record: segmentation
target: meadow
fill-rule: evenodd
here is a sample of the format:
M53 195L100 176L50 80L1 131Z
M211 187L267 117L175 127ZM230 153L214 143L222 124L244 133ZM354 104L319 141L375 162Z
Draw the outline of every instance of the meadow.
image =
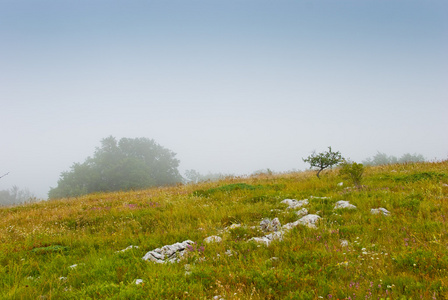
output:
M448 293L448 161L367 167L361 185L356 187L340 177L338 169L324 171L319 180L313 171L282 174L260 174L256 176L227 178L219 181L125 192L90 194L82 197L53 200L10 207L0 208L0 299L448 299ZM278 218L283 225L298 220L296 212L280 202L285 199L309 199L308 212L322 217L315 229L299 225L268 246L248 240L265 235L259 228L260 220ZM180 262L160 264L141 259L149 250L191 239L196 243ZM338 200L349 200L357 209L333 209ZM213 235L221 236L222 242L205 244L204 239ZM371 208L386 208L391 215L371 214ZM137 247L121 252L131 245Z

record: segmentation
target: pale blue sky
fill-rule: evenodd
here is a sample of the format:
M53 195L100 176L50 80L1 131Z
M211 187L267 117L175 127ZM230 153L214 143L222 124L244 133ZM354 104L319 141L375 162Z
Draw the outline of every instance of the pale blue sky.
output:
M28 188L38 196L45 198L50 186L56 186L60 173L93 153L103 137L148 137L177 153L181 174L187 169L195 169L202 173L213 172L244 174L267 168L277 171L308 168L301 160L313 150L322 151L328 146L357 161L373 156L378 150L397 157L406 152L420 153L430 160L448 158L448 26L448 2L422 0L304 1L264 0L214 1L208 0L110 1L2 0L0 4L0 120L2 141L0 173L12 172L0 180L0 190L16 185Z

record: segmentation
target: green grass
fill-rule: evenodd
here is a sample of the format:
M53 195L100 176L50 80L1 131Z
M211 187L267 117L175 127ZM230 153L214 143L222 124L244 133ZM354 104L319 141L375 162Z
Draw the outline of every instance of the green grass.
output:
M221 181L139 191L96 194L75 198L55 200L0 209L0 299L212 299L218 295L226 299L322 299L448 299L448 161L434 163L404 164L366 168L361 188L352 187L347 181L341 188L338 170L324 172L320 180L311 172L256 176L248 178L228 178ZM308 212L318 214L323 218L315 230L300 226L287 233L282 241L273 241L269 247L247 241L252 237L265 235L257 228L261 219L278 217L282 224L295 221L299 218L280 201L287 198L309 199ZM158 264L141 260L147 251L189 239L197 243L186 259L177 264ZM334 202L345 199L357 206L356 210L333 210ZM370 214L370 208L384 207L392 213L389 217ZM212 235L220 235L224 241L216 244L204 244L203 239ZM240 228L223 230L232 224L242 224ZM131 245L140 247L123 252L117 252ZM348 240L349 246L343 247L340 240ZM135 279L143 279L143 284L135 285Z

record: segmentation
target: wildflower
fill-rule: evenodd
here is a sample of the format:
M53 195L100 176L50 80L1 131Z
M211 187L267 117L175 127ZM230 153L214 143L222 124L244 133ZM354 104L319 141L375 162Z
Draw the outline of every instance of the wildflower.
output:
M391 289L396 286L393 284L391 285L387 285L388 290L389 289Z

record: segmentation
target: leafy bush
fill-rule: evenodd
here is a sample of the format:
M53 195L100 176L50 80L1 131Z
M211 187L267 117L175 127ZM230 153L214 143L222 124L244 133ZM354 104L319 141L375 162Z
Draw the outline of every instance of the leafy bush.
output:
M355 186L360 186L361 184L362 177L364 172L364 168L363 164L359 164L355 162L350 163L345 161L342 165L342 167L339 172L341 176L347 179L352 181Z

